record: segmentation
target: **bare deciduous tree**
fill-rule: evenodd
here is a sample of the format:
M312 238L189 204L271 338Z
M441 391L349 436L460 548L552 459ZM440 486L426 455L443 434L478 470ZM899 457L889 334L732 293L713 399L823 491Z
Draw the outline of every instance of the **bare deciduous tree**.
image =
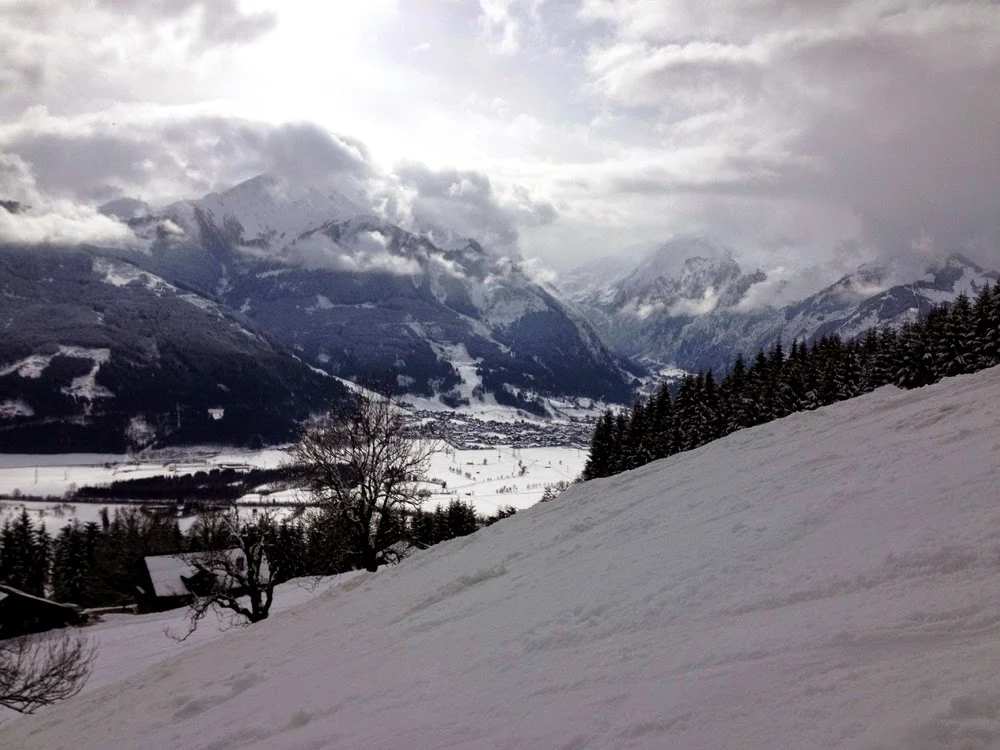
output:
M400 545L409 541L406 516L421 506L425 493L421 491L420 482L425 479L430 457L436 450L433 443L419 439L407 428L400 409L389 395L362 391L355 394L349 402L310 424L303 431L292 455L311 493L330 523L338 525L339 531L335 536L354 565L374 572L380 564L396 563L400 556Z
M268 553L274 541L271 536L274 525L274 511L259 512L251 519L240 519L238 509L234 507L213 516L208 522L213 526L211 537L214 541L211 549L179 555L195 572L186 582L194 597L188 612L189 631L178 640L184 640L195 631L200 621L211 611L231 612L237 624L252 624L267 618L273 601L274 591L280 572L276 554L270 561Z
M83 636L64 634L56 637L26 636L0 641L0 705L29 715L41 707L73 696L83 688L91 672L96 650Z

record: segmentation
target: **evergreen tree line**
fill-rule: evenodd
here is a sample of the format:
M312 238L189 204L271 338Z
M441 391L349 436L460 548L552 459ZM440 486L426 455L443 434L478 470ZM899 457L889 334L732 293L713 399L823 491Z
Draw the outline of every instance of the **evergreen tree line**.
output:
M697 447L742 429L858 396L890 383L907 389L929 385L949 376L975 372L1000 363L1000 286L986 286L973 302L962 293L951 306L938 307L919 320L899 328L869 329L864 336L846 342L836 336L823 336L811 344L793 342L787 355L779 341L767 354L760 349L749 367L740 354L727 374L718 381L710 370L685 376L673 394L664 384L650 400L637 400L629 411L605 412L596 424L582 478L587 479L610 476Z
M217 514L207 513L199 517L187 532L182 532L176 519L135 506L116 510L112 515L102 508L99 522L71 522L53 540L41 522L33 524L26 510L0 528L0 582L30 594L87 607L126 605L142 600L141 590L149 589L143 560L146 556L194 553L201 551L229 549L234 546L230 529ZM357 561L344 551L337 520L319 514L280 519L262 517L268 560L275 565L281 581L299 577L337 574L357 567ZM477 514L472 504L455 499L445 506L419 511L394 521L401 530L411 531L421 548L472 533L514 513L513 507L499 509L492 517Z

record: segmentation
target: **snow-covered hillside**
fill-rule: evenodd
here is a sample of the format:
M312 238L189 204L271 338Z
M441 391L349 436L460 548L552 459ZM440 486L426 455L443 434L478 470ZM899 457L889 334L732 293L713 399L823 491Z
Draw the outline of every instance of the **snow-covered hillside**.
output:
M758 427L617 477L590 482L474 535L418 553L397 567L359 576L303 605L246 630L239 630L63 704L0 728L0 746L15 748L548 748L763 748L980 749L1000 747L1000 440L1000 368L906 393L889 387L861 398Z
M274 442L290 439L301 421L347 393L340 383L317 371L243 315L194 290L193 285L176 285L157 274L126 260L77 249L0 247L0 452L109 452L144 447L154 441L160 444L223 443Z

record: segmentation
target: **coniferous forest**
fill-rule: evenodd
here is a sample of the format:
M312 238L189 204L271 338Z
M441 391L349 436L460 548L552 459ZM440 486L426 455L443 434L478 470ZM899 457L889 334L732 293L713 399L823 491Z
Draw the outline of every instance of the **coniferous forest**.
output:
M750 365L740 355L723 378L717 379L711 370L684 377L673 393L665 384L649 400L637 400L629 411L605 412L596 425L582 478L589 479L610 476L708 443L738 430L848 399L890 384L909 389L929 385L949 376L975 372L1000 363L1000 286L985 286L973 302L964 293L949 307L937 308L918 321L904 325L901 329L869 329L864 336L846 342L835 336L821 338L811 343L792 342L787 353L779 341L769 352L759 351Z
M149 594L143 558L232 548L231 531L211 513L201 515L186 533L181 531L176 518L137 506L116 510L113 515L102 509L100 522L66 524L53 539L41 523L35 525L26 511L0 528L0 582L33 595L86 607L144 604L144 596ZM358 567L338 539L338 526L321 517L304 515L296 519L269 519L264 540L269 560L279 572L279 582L294 578L341 573ZM420 549L471 533L513 514L514 508L501 508L492 516L478 515L471 504L454 499L447 505L418 511L395 520L407 537Z

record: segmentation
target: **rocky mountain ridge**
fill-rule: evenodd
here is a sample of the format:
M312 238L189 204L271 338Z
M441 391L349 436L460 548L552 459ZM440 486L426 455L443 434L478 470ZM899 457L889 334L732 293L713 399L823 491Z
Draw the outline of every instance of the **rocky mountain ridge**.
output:
M900 326L939 305L952 302L961 292L973 297L985 284L1000 281L1000 274L983 268L961 254L933 257L910 255L866 264L811 295L784 305L770 305L762 291L769 275L762 270L744 271L728 250L699 239L685 239L666 244L631 268L609 278L585 269L569 277L563 292L588 318L616 351L654 366L669 365L690 371L709 368L725 371L739 353L749 356L780 341L810 341L828 334L848 339L863 334L869 327Z
M290 421L317 410L343 390L337 378L367 382L457 407L474 399L545 417L547 398L627 402L637 367L611 352L590 324L531 278L517 260L492 254L472 239L463 240L444 230L422 235L393 223L351 197L332 191L294 188L264 175L222 192L156 209L126 198L101 207L103 213L127 224L134 240L115 247L36 248L0 247L0 260L15 291L0 304L0 322L8 330L24 328L4 340L0 358L4 395L0 409L0 434L10 437L0 449L34 431L49 434L58 420L75 420L86 432L114 412L120 437L134 418L153 424L161 440L167 431L169 409L138 386L131 401L120 396L129 389L109 376L121 366L144 362L134 379L162 382L175 411L235 414L242 409L267 411L270 403L288 420L265 431L265 442L289 435ZM101 349L95 377L103 391L69 397L61 380L32 382L21 363L51 353L59 369L65 347ZM246 384L256 377L275 384L270 391L228 398L226 407L206 401L219 384L231 390L233 377ZM190 369L218 381L187 388L175 376ZM105 329L128 310L131 324L111 333ZM63 451L67 445L35 436L33 440ZM185 433L173 429L174 440L183 442Z

